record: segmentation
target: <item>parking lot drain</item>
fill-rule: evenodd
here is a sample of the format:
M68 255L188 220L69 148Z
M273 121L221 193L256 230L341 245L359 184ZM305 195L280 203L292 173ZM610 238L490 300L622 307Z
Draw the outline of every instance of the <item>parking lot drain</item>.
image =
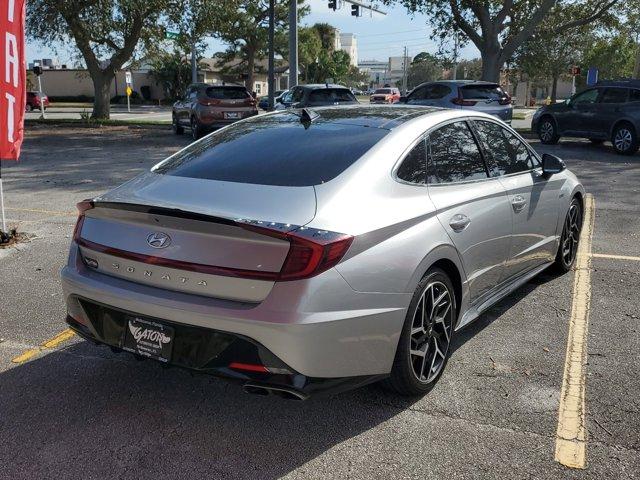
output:
M558 425L556 437L555 460L563 465L572 468L582 469L586 467L586 443L587 435L585 417L585 395L588 323L591 295L591 253L594 216L594 201L592 195L587 195L585 201L585 213L581 239L576 260L572 304L563 379L560 398Z

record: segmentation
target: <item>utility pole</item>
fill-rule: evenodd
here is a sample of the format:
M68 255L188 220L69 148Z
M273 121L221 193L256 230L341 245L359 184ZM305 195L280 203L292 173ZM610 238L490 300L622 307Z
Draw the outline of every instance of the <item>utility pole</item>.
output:
M275 10L274 4L275 0L269 0L269 13L268 11L269 19L268 42L268 104L269 110L273 110L274 106L274 93L275 89L274 66L274 35L275 23L274 14L275 16L274 8Z
M289 88L295 87L298 83L298 45L297 16L297 0L290 0L289 17Z
M453 61L453 66L452 79L457 81L458 54L458 34L456 31L454 39Z
M403 95L406 95L407 91L407 67L408 59L407 48L405 45L404 49L403 58L403 70L402 87Z
M197 83L198 79L197 72L196 46L195 31L193 32L191 42L191 79L192 83Z

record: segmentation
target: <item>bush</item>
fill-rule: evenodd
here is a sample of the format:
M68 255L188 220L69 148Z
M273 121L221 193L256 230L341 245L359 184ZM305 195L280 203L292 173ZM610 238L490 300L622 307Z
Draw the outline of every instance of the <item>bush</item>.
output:
M112 104L116 104L127 105L127 95L118 95L111 98L110 103ZM130 103L133 104L138 105L143 103L143 99L137 91L133 91L130 98Z

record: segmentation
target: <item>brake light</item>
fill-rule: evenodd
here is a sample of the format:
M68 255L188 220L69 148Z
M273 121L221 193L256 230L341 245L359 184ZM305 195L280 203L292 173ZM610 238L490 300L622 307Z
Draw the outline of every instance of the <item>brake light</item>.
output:
M89 210L94 208L94 202L88 199L80 202L76 205L78 212L78 217L74 231L73 236L73 240L77 242L80 238L80 235L85 216L85 212Z
M456 97L451 100L451 102L459 106L474 106L477 102L478 101L468 100L464 99L460 97Z
M353 237L349 235L306 227L301 227L293 231L286 232L253 223L242 223L241 227L272 237L288 240L290 244L289 251L280 272L276 276L275 281L287 281L305 279L319 274L335 266L343 257L353 241Z
M265 373L269 373L269 371L264 365L254 364L250 364L238 362L233 362L229 364L229 368L237 370L241 370L254 372Z

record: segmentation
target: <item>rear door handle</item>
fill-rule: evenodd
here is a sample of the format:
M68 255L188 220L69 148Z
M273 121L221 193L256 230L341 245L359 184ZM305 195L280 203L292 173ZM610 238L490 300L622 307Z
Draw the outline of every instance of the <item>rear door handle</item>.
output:
M470 218L463 214L455 214L450 220L449 224L452 229L457 232L464 230L468 226L471 221Z
M515 212L519 212L523 210L527 203L527 202L524 196L518 194L513 197L512 201L512 205Z

